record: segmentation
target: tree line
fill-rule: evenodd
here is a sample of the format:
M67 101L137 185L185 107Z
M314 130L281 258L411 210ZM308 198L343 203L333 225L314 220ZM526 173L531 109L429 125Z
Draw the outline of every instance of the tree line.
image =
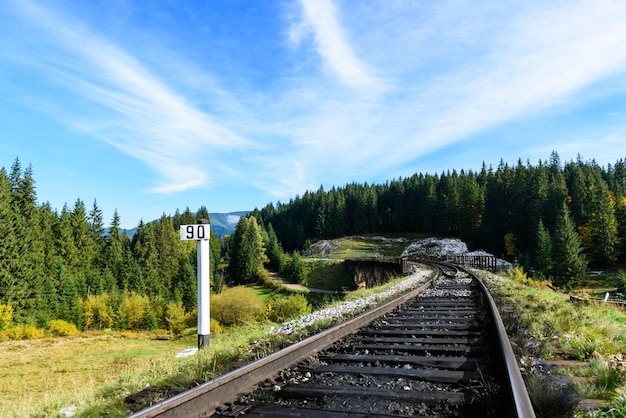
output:
M604 168L592 161L575 160L562 164L557 153L553 152L548 161L540 161L535 165L520 160L514 167L501 162L495 169L484 164L480 171L454 171L440 174L418 174L376 185L352 183L325 191L323 187L292 199L287 203L269 204L240 219L232 236L223 243L211 232L211 279L214 290L220 291L223 281L217 270L222 255L226 255L228 280L234 285L263 280L268 269L300 281L305 273L299 252L316 240L366 233L414 233L427 235L460 237L472 248L481 248L520 264L560 285L582 276L590 268L602 268L624 262L626 246L626 166L623 160ZM192 312L196 305L196 242L179 240L178 226L210 218L205 206L193 213L188 209L147 223L141 222L132 238L120 229L120 218L116 210L107 229L96 200L89 210L79 198L71 208L66 205L59 212L48 203L38 204L32 167L23 168L17 158L10 169L0 168L0 312L10 312L15 322L44 326L52 319L66 320L84 329L91 327L168 327L168 312Z
M203 206L194 214L190 209L146 223L140 222L132 238L120 228L120 218L116 210L107 229L104 223L103 215L95 199L90 209L78 198L72 207L64 206L59 212L48 203L38 204L32 166L24 168L17 158L10 169L0 168L0 304L6 312L9 306L13 321L44 327L53 319L65 320L82 328L94 325L94 314L97 326L110 327L115 324L130 328L136 328L127 317L114 317L101 321L114 312L129 311L141 305L143 326L168 328L166 313L170 304L189 312L195 308L197 303L196 282L196 242L179 240L178 228L182 224L194 224L200 219L209 219L208 210ZM221 254L221 242L213 232L210 240L211 276L214 281Z
M519 160L513 167L501 161L496 168L483 164L481 171L448 171L439 175L421 173L380 184L352 183L325 191L323 187L292 199L287 203L270 204L251 213L263 224L271 224L275 234L286 250L303 249L315 240L365 233L411 233L459 237L472 248L481 248L520 264L562 284L580 277L590 268L601 268L624 262L626 246L626 165L623 158L605 168L592 161L575 160L562 164L557 152L552 152L549 159L533 164Z

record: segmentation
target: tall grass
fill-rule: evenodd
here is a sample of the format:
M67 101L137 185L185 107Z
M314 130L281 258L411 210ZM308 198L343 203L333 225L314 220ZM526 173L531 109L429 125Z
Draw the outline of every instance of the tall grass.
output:
M490 287L502 310L509 319L508 329L523 335L527 346L525 351L534 357L547 358L563 358L590 361L586 366L561 369L556 372L575 378L574 383L567 388L559 387L543 378L531 375L526 384L534 404L541 405L536 407L539 416L572 416L560 403L568 403L570 388L575 390L579 397L617 402L605 411L578 413L577 417L626 417L626 408L619 395L626 392L626 375L623 370L610 365L602 359L612 355L621 356L626 350L626 336L624 332L626 312L612 305L570 299L569 295L555 290L546 282L532 281L517 269L507 276L497 276L486 273L480 273ZM559 415L558 408L563 408ZM524 343L518 339L518 344Z

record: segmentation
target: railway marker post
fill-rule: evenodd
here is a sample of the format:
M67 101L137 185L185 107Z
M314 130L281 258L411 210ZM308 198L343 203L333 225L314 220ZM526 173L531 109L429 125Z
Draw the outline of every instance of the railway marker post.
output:
M199 219L198 224L186 225L180 225L180 240L197 240L197 269L198 303L198 350L210 346L210 255L209 251L210 227L209 221L205 219Z

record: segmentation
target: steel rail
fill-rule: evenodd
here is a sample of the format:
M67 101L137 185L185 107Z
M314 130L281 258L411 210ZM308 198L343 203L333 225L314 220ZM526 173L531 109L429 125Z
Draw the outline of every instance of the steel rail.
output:
M434 266L438 264L462 270L471 276L477 281L482 292L485 296L491 315L495 322L494 324L498 345L502 354L502 360L507 376L508 389L514 403L514 417L519 418L535 418L536 416L520 370L503 322L500 316L499 311L495 302L483 280L464 267L444 262L428 263Z
M495 322L496 333L498 340L498 344L502 349L504 366L506 370L510 387L509 389L515 405L515 410L517 418L535 418L534 410L529 396L514 353L496 304L494 300L483 281L475 275L463 269L466 272L476 278L485 296Z
M377 318L392 311L402 304L414 298L432 285L432 278L436 274L434 270L429 281L415 289L397 298L359 316L330 328L277 352L173 397L131 415L130 418L143 418L160 417L169 418L206 417L212 415L218 407L226 403L235 401L239 395L251 391L261 382L276 375L279 371L315 354L335 342L353 333L370 323Z

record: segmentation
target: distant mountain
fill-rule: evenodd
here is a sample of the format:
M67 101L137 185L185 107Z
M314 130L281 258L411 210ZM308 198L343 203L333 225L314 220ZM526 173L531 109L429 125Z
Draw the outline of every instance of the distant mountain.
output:
M241 216L247 215L250 211L238 211L240 212L220 213L209 213L211 230L220 237L227 235L231 235L234 231L235 227ZM137 230L137 227L124 230L131 239ZM105 235L108 235L108 227L105 231Z
M220 237L232 234L241 216L247 215L250 211L238 211L240 212L220 213L209 213L210 220L211 230Z

